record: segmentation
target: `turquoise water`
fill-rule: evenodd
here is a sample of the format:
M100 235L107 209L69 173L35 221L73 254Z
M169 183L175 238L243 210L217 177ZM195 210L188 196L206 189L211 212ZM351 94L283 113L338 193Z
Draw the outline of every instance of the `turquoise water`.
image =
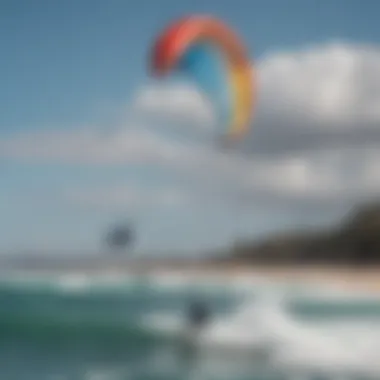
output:
M380 379L380 299L336 292L317 286L305 286L259 282L253 279L236 282L206 278L202 281L182 276L166 275L142 278L127 276L117 278L74 275L26 275L4 276L0 281L0 380L85 379L101 380L142 379L150 380L210 379L241 380L270 379L321 379ZM214 321L195 339L193 347L186 347L181 339L183 316L186 305L195 297L207 300L214 315Z

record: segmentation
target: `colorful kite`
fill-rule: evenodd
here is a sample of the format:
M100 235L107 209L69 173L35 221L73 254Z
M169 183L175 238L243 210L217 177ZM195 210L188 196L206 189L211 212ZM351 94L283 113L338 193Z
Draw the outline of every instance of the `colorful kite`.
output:
M254 103L254 74L252 65L247 52L243 44L235 33L222 22L214 18L206 16L190 16L179 20L168 26L158 37L154 45L150 63L153 74L158 77L176 73L183 74L197 85L199 89L205 93L212 102L216 110L223 135L229 140L239 140L249 131Z

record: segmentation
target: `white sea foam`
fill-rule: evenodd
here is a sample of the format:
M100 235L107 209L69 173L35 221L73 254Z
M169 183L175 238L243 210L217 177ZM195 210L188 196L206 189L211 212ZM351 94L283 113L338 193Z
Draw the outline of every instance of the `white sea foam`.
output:
M219 357L219 363L226 363L226 359L234 361L242 359L242 352L258 355L266 355L266 359L271 367L288 373L301 374L311 371L332 376L345 376L350 373L372 379L380 379L380 320L364 321L357 320L351 321L340 321L317 323L298 319L287 311L286 306L290 296L285 290L277 291L272 287L260 292L260 299L246 299L244 303L232 313L216 318L210 326L200 335L199 348L202 352L202 361L212 357L214 362ZM152 327L171 334L181 332L181 315L172 313L172 315L151 316L146 322ZM330 303L339 299L348 300L351 295L337 292L324 299ZM317 289L309 294L311 298L318 297L319 301L323 300L323 294L327 295L324 289ZM252 362L252 356L246 355L248 359Z

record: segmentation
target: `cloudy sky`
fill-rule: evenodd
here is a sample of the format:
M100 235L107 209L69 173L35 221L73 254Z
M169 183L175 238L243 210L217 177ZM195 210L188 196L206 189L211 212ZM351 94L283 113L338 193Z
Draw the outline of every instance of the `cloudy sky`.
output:
M255 236L296 226L331 223L356 202L376 196L380 190L380 61L378 16L380 3L368 0L229 0L137 1L66 0L62 2L16 0L0 2L0 103L0 250L42 249L52 251L100 250L103 233L109 224L122 220L134 220L139 229L137 251L177 250L184 252L223 246L238 237ZM147 74L147 58L153 38L166 22L190 12L206 12L221 17L239 32L251 53L252 65L257 72L259 97L251 133L234 152L222 151L213 143L215 112L191 83L156 83Z

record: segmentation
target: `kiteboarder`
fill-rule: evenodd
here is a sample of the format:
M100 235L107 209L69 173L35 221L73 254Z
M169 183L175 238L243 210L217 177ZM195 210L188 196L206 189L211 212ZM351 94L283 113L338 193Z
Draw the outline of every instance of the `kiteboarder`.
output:
M114 251L118 251L120 252L127 248L129 248L132 246L135 237L134 230L130 224L123 224L125 225L114 226L108 233L106 239L107 245Z
M210 314L206 304L200 301L191 301L187 309L185 315L186 323L185 328L182 336L180 348L180 352L183 359L187 359L184 361L188 364L194 359L197 351L196 349L199 335L203 329L210 318Z
M204 303L197 301L193 301L195 302L190 303L187 315L187 321L190 328L195 329L193 328L199 329L203 327L208 321L210 317L208 308L207 307Z

